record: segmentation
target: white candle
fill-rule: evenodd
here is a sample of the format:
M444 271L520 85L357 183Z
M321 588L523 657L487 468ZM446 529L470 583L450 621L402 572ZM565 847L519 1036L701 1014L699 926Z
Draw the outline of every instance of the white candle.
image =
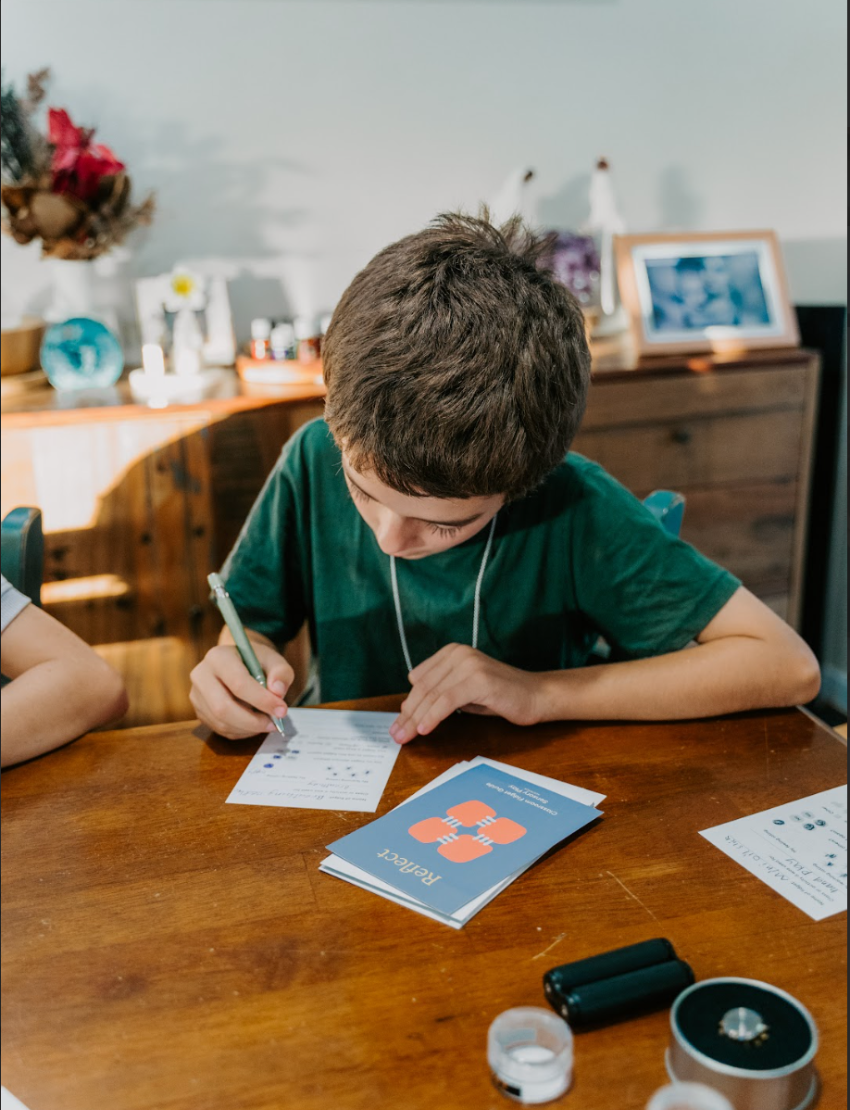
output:
M158 344L149 344L142 345L142 363L145 374L154 377L162 377L165 373L165 366L163 350Z

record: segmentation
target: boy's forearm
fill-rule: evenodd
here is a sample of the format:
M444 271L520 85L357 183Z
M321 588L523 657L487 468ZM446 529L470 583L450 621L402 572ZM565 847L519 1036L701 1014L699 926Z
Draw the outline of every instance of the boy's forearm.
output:
M591 720L620 719L643 720L666 720L705 717L763 707L796 705L815 697L818 685L817 668L805 654L793 660L757 640L742 636L700 644L678 652L651 658L591 666L536 675L541 721L579 719Z

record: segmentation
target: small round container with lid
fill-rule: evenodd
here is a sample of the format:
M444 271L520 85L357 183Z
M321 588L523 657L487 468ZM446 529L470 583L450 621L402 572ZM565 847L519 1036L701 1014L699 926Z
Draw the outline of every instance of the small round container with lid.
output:
M314 317L302 316L296 318L294 322L294 331L297 342L297 356L299 361L309 363L319 359L321 352L321 338L319 322Z
M808 1011L792 996L766 983L738 978L705 980L683 991L671 1010L671 1039L667 1057L668 1071L674 1082L699 1082L721 1092L737 1110L804 1110L812 1104L818 1089L814 1061L818 1045L817 1027Z
M647 1110L735 1110L731 1103L721 1094L715 1090L702 1084L692 1083L678 1083L659 1090L648 1104Z
M557 1099L569 1089L572 1081L573 1059L573 1036L568 1024L548 1010L537 1007L523 1007L505 1011L494 1020L488 1031L488 1060L494 1085L506 1096L524 1104L537 1105Z
M270 345L271 357L277 361L293 361L297 356L297 342L293 325L285 321L275 323L270 332Z
M272 323L268 318L259 317L251 320L251 340L250 347L251 357L256 360L263 360L268 358L270 354L270 342Z

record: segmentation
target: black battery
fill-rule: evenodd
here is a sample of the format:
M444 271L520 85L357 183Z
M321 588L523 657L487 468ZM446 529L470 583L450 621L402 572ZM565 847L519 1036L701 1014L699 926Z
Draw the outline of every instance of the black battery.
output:
M669 1007L684 990L695 983L694 973L688 964L677 958L619 975L581 984L562 992L550 986L547 996L552 1006L575 1031L617 1022Z
M624 947L551 969L543 976L544 990L550 999L554 996L564 996L577 987L677 959L677 955L671 942L664 938L656 938L641 943Z

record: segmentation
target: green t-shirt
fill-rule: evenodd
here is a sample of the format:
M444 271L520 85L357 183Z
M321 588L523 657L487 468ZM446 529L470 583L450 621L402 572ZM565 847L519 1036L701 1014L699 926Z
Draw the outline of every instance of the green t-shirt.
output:
M571 453L536 490L500 510L481 590L479 649L493 658L532 672L583 666L601 634L619 657L646 657L684 648L705 627L740 585L739 581L684 542L671 536L639 501L595 463ZM342 473L340 453L323 419L306 424L287 444L263 488L221 573L244 624L282 646L308 620L318 684L310 699L332 701L403 692L409 688L393 600L389 561L353 504ZM456 547L416 561L397 560L398 587L405 631L414 667L450 642L471 644L475 585L490 527Z

